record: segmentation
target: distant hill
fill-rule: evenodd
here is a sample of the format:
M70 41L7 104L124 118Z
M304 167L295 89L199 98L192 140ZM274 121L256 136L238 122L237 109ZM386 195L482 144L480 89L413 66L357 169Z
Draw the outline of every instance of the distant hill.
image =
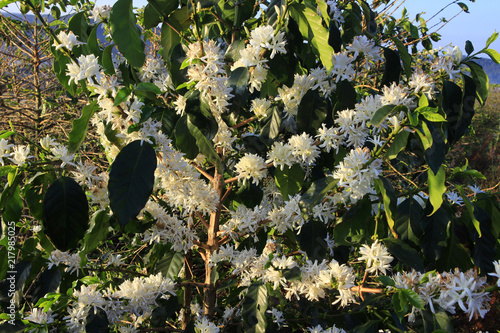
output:
M478 64L482 66L489 78L490 82L490 84L500 84L500 64L498 64L494 63L491 59L487 58L481 58L476 60L475 60Z

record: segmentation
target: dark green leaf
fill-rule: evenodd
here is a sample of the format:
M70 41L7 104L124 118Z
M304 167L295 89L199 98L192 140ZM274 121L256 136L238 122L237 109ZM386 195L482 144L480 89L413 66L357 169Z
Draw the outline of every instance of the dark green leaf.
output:
M408 266L420 272L424 272L425 269L423 261L418 251L413 248L407 244L403 240L392 238L386 238L382 240L384 244L388 249L399 261Z
M132 67L141 68L145 60L145 55L144 51L145 45L141 38L141 32L136 23L136 18L133 12L133 5L132 0L117 0L110 13L109 22L111 35L118 48Z
M110 75L114 75L115 74L115 70L113 62L113 52L114 44L106 46L106 47L103 52L102 57L102 62L103 70L104 68L106 74Z
M124 226L142 210L146 204L152 191L154 183L154 174L157 163L156 155L152 146L149 143L138 140L132 142L123 148L112 163L109 175L108 190L111 210L117 219L120 225Z
M299 192L304 182L305 173L301 166L295 163L292 167L285 166L282 171L280 167L275 170L275 178L276 184L280 192L285 200Z
M357 101L357 93L351 82L345 80L341 80L337 85L337 102L335 106L335 111L340 111L348 109L354 109Z
M128 88L127 87L123 87L118 91L114 100L114 106L117 106L124 102L126 102L132 91Z
M386 155L391 160L396 158L399 153L400 152L406 147L408 140L409 134L411 134L407 131L400 131L394 138L394 139L391 144L387 150Z
M399 84L400 78L400 74L402 69L400 59L398 53L388 48L384 48L384 57L386 60L383 77L381 83L381 87L385 86L389 86L393 83Z
M462 9L464 12L469 13L469 10L467 5L462 2L458 2L457 5L459 5Z
M144 27L145 29L149 29L154 28L158 26L158 24L162 22L162 17L160 13L150 4L147 4L144 10Z
M169 25L163 22L161 33L161 46L162 44L161 54L163 58L167 63L171 63L171 55L175 45L179 45L181 38L177 32Z
M55 292L59 286L61 281L61 271L55 267L52 267L51 269L43 271L38 279L37 284L34 290L33 296L32 303L35 304L48 293Z
M68 29L74 33L78 38L78 40L86 43L88 39L88 33L87 35L88 25L84 11L77 13L71 17L71 18L68 22Z
M98 108L97 101L95 100L83 108L81 116L73 121L72 128L69 134L68 145L68 149L70 153L75 153L79 148L85 139L87 133L88 125L94 113Z
M87 332L106 333L110 331L109 326L109 322L105 311L99 307L91 307L88 314L86 320L85 328Z
M433 215L428 214L432 208L427 206L426 210L427 216L426 216L423 224L424 228L424 233L419 241L427 262L426 265L431 265L431 267L435 266L436 262L442 255L442 251L447 245L447 236L449 224L451 223L451 217L446 207L444 205L432 214Z
M425 150L424 156L426 161L433 172L437 173L443 162L446 156L446 144L443 138L436 128L433 123L428 123L427 127L430 133L430 136L432 139L432 144L429 148ZM425 123L422 123L423 126L425 130ZM429 136L426 132L427 139Z
M412 59L409 53L408 54L407 46L397 38L392 36L391 40L396 44L399 54L400 57L403 62L403 66L405 74L408 79L410 78L412 74L411 61Z
M163 276L172 280L174 280L178 275L183 266L184 260L184 255L181 253L172 251L165 254L158 262L154 270L158 273L162 273Z
M329 192L333 191L337 185L338 181L332 177L327 177L315 180L303 195L302 195L300 203L304 206L305 205L311 208L315 206L321 202Z
M327 231L326 227L324 223L318 220L310 220L304 224L301 228L300 234L297 236L299 240L300 248L306 252L309 258L320 261L325 258L328 252L328 247L325 239L327 236Z
M5 203L5 206L1 208L3 221L8 222L12 222L10 221L16 222L20 220L22 213L23 207L23 203L20 194L20 187L17 185L13 187L7 187L4 191L8 191L10 195L9 196Z
M254 333L265 333L267 325L266 312L268 305L268 294L266 285L259 283L253 283L248 289L243 301L241 315L243 320L243 324L245 332Z
M409 303L414 307L418 309L424 309L424 303L423 301L414 290L406 289L400 289L401 293L405 296Z
M392 233L396 236L394 229L395 222L397 210L397 199L395 190L391 182L383 177L382 178L376 179L375 183L377 190L382 196L383 201L384 205L384 210L387 220L388 225Z
M297 22L300 31L303 37L310 42L314 53L320 58L323 65L329 72L333 66L332 59L333 49L328 43L328 30L322 25L322 19L315 10L297 2L293 2L288 8L291 17Z
M100 26L96 25L92 30L90 35L89 36L87 44L90 52L96 56L98 58L100 58L102 54L102 50L100 48L99 42L97 38L97 32Z
M297 132L305 132L311 135L316 135L317 130L325 120L329 111L331 108L329 105L328 100L320 96L318 90L309 90L302 99L299 105L296 117L297 127Z
M89 215L87 198L84 192L78 183L71 178L67 177L61 177L54 182L48 189L45 195L43 205L43 214L44 218L43 222L45 233L49 238L56 248L62 251L66 251L74 249L78 246L78 242L83 238L88 228Z
M109 224L110 217L107 211L101 210L93 215L90 224L89 230L86 234L84 238L84 247L82 251L86 253L90 253L92 251L97 248L102 241L106 240L109 233L109 229L110 223Z
M155 94L158 95L162 94L162 93L159 87L156 85L152 83L148 82L142 82L137 85L137 87L133 90L137 93L144 92L150 92Z
M472 61L468 61L463 63L470 68L472 78L474 81L477 91L476 91L479 102L484 105L488 96L489 88L489 79L487 75L482 67L476 63Z
M281 125L281 118L279 109L276 107L272 107L271 110L270 115L262 121L263 125L261 131L260 136L266 139L275 139L279 134L280 129Z
M335 53L339 53L341 50L342 46L342 42L341 33L339 29L334 21L332 21L331 23L330 21L329 32L328 43L333 49Z
M468 56L469 55L474 51L474 48L472 42L469 40L467 40L465 45L465 49Z
M397 106L390 104L392 105L386 105L377 110L372 117L370 121L371 124L376 127L380 126L382 123L387 117L396 107Z
M252 182L246 182L246 184L241 186L236 193L239 202L243 204L248 208L252 208L260 204L262 200L263 196L263 190Z
M419 240L423 233L423 222L425 218L424 210L418 201L413 198L408 198L398 205L398 213L397 218L395 222L395 229L397 233L403 241L410 241L415 244L419 244Z

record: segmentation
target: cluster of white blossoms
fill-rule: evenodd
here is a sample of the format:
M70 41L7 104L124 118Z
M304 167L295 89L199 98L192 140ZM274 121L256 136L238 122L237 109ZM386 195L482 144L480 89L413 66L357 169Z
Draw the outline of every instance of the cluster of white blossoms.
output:
M271 51L270 58L272 60L277 53L286 53L285 44L286 46L285 36L284 32L274 33L274 27L267 25L265 26L261 26L251 31L249 43L246 46L240 53L240 58L232 65L231 70L241 67L249 68L250 72L249 89L250 93L254 93L254 90L260 91L263 82L266 81L268 69L266 64L268 60L264 57L266 51Z
M57 50L61 48L65 48L69 51L71 51L74 46L79 45L85 44L84 42L78 41L76 35L71 31L67 32L63 31L60 31L57 36L59 43L55 41L53 45L55 48Z
M90 10L90 14L89 18L94 21L95 25L106 20L109 18L111 10L111 6L105 5L103 6L95 6Z
M228 78L225 70L224 53L220 46L212 40L203 42L203 49L199 43L191 43L187 52L187 60L190 64L187 71L190 82L195 83L195 87L202 95L207 100L216 119L219 124L224 123L220 117L227 109L230 104L229 100L233 97L232 89L228 84Z
M102 75L101 72L102 66L98 63L98 59L92 54L90 55L82 55L77 58L78 64L72 62L67 64L67 73L69 77L69 83L73 82L77 85L80 80L85 80L91 84L94 77L98 78Z
M275 142L267 154L267 158L266 163L272 163L274 167L279 168L283 170L285 166L291 167L294 164L299 164L306 168L314 165L315 161L320 156L320 150L311 136L305 132L301 134L297 134L290 137L287 143Z
M45 309L37 308L33 308L28 316L27 315L24 319L37 324L49 324L53 323L55 318L56 318L56 314L53 314L52 310L48 309L46 312Z
M382 172L382 160L376 159L370 162L371 157L369 148L359 148L351 150L347 156L336 166L336 170L333 174L333 178L338 179L338 187L344 187L343 195L346 199L350 199L353 204L367 194L374 194L375 192L373 185L373 181L379 178Z
M457 307L469 316L469 320L479 316L483 318L490 308L490 294L484 290L488 285L486 282L486 277L480 277L475 270L471 269L465 272L456 269L453 271L440 273L434 272L422 273L414 271L401 273L399 272L393 276L396 288L411 289L416 292L433 313L435 313L435 305L439 305L444 310L452 314L456 313ZM416 318L417 309L413 308L408 321L413 322Z
M193 243L198 240L198 236L189 227L189 219L187 223L167 213L166 209L153 201L148 201L143 211L143 212L147 212L155 219L155 224L143 234L142 242L151 244L156 243L171 244L174 251L182 252L186 252L193 248Z
M175 295L175 284L168 278L164 278L161 273L145 277L136 277L131 280L126 280L120 284L116 290L110 288L103 290L98 289L99 284L83 285L72 293L75 300L68 305L68 316L63 318L66 322L67 327L74 332L85 332L86 319L90 310L99 308L105 311L108 319L111 324L117 324L125 319L132 320L138 325L146 318L150 316L158 298L163 298L168 299L171 295Z
M358 260L366 262L366 272L378 274L379 272L386 276L387 271L391 270L390 264L394 258L389 253L386 247L382 243L378 243L378 239L370 246L366 245L368 244L363 244L359 251L361 255Z
M318 325L313 327L307 328L307 332L312 333L346 333L348 332L341 328L337 328L335 324L333 327L332 327L325 329L323 329L321 325Z
M143 82L149 82L153 83L164 93L175 91L175 88L171 77L169 72L164 64L162 60L148 56L146 59L144 64L141 69L141 75L140 77Z
M347 51L353 52L353 58L357 59L359 55L363 54L365 59L364 68L368 69L376 62L382 60L381 53L381 48L375 45L375 43L373 40L369 40L365 35L361 35L359 36L355 36L352 41L351 45L346 47Z
M252 183L258 185L260 181L266 176L266 164L263 158L255 154L245 154L234 167L237 174L238 179L243 179L244 185L248 179L252 179Z
M55 250L51 252L51 253L48 259L49 262L48 269L51 269L52 267L56 267L62 264L67 266L66 271L71 274L75 271L77 276L78 276L81 264L81 260L80 253L75 253L71 254L65 251L64 252L59 250Z

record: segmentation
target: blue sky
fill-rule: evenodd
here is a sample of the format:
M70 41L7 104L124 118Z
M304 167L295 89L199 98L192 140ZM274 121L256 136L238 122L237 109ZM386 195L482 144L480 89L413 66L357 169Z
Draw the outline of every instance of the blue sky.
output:
M470 40L477 51L483 48L488 37L496 31L500 32L500 22L498 5L492 5L500 0L476 0L474 3L469 0L462 0L469 8L470 13L461 13L450 22L438 31L442 36L442 41L433 45L436 46L445 46L451 43L464 51L465 44L466 40ZM407 8L410 18L414 18L417 13L424 12L423 17L429 19L441 9L452 2L452 0L405 0L400 9L392 15L399 17L403 6ZM428 27L439 22L442 17L450 19L462 10L455 2L439 14L428 23ZM97 5L110 5L114 4L115 0L96 0ZM134 0L134 6L141 7L147 4L147 0ZM489 47L500 51L500 38Z

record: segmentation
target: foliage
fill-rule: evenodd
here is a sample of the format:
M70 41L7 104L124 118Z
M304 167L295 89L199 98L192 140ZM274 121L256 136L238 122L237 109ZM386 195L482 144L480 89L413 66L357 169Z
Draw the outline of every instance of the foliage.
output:
M272 1L150 1L144 10L135 11L130 0L119 0L112 8L92 7L86 2L72 1L78 13L49 26L40 13L46 7L56 14L69 10L63 3L21 1L23 10L33 12L51 37L54 74L69 95L89 101L79 117L73 121L67 144L47 136L38 142L10 143L20 134L13 130L0 133L0 172L6 179L0 202L2 220L1 255L9 259L0 272L3 329L81 331L276 331L284 328L302 331L453 331L450 315L459 311L469 318L484 317L489 309L490 292L498 288L499 264L500 205L495 194L482 192L474 183L483 175L465 165L450 166L445 156L467 132L475 113L475 102L486 103L489 90L489 78L475 59L482 53L499 62L498 53L488 47L499 35L494 33L483 50L476 51L469 41L464 57L459 49L435 50L425 20L396 19L386 14L387 1ZM82 153L82 144L92 132L99 137L99 151L105 158L93 161ZM100 27L110 34L105 39L97 38ZM152 31L161 25L160 38Z

